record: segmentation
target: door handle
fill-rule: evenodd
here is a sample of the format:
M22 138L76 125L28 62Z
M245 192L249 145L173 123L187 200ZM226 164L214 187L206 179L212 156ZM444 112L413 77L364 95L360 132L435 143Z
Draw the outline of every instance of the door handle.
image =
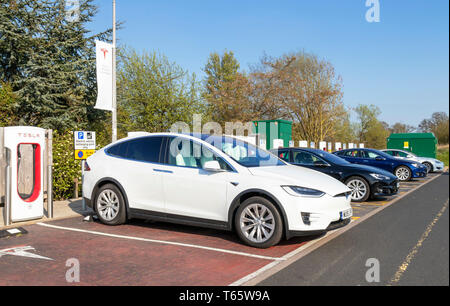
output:
M173 174L173 171L168 170L156 169L152 169L156 172L165 173Z

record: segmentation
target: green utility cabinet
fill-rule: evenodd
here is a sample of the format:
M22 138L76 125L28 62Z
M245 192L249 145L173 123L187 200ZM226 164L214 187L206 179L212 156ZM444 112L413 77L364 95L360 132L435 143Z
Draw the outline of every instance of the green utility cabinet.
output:
M433 133L406 133L402 134L391 134L387 141L387 149L398 149L411 152L421 157L427 157L436 158L437 144L437 140Z
M283 139L283 147L289 147L289 143L292 139L292 121L283 120L279 119L280 120L266 120L254 121L254 133L260 135L260 139L266 139L266 149L269 150L273 148L273 139Z

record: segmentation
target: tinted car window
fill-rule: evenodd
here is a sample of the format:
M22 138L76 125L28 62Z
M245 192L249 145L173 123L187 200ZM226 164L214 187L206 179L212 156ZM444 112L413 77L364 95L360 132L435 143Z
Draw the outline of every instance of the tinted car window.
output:
M364 150L366 151L362 151L361 153L363 157L363 158L376 159L377 157L381 157L385 158L392 159L392 157L384 152L376 150Z
M127 153L127 158L132 160L148 162L157 163L159 162L159 159L162 141L163 137L144 137L146 138L141 138L129 141Z
M318 162L323 163L321 164L326 163L326 162L314 155L308 152L302 151L295 151L297 152L293 152L293 159L295 164L304 165L313 165Z
M345 152L344 155L344 156L349 157L356 157L354 158L360 157L358 153L360 152L357 150L349 150Z
M384 151L385 153L392 156L396 156L394 151Z
M288 151L281 151L278 153L278 157L283 160L287 162L289 162L289 160L290 152Z
M403 152L397 151L396 153L398 154L396 156L402 157L406 157L409 155Z
M107 150L108 153L114 156L125 158L126 158L128 146L129 142L127 141L123 142L122 142L116 145L114 145Z
M373 159L375 159L380 156L380 155L374 152L370 151L363 151L362 154L364 158Z
M163 137L144 137L146 138L141 138L122 142L109 148L107 152L111 155L123 158L146 162L158 163L159 159L162 141Z

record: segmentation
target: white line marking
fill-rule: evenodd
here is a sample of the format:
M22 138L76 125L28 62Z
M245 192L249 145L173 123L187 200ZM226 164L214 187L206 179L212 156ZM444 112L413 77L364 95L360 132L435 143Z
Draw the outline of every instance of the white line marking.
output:
M282 261L278 261L267 264L267 265L252 273L234 282L227 286L239 286L246 283L247 282L266 271L274 267L280 263ZM312 245L326 238L337 230L340 230L338 229L328 232L323 236L319 238L312 240L307 241L307 242L296 249L287 254L282 257L283 261L285 261L296 255ZM355 221L351 219L350 224L354 222Z
M268 270L269 270L279 264L282 261L275 261L271 263L270 263L256 271L228 285L229 286L240 286L251 280L257 276ZM282 257L283 261L285 261L289 259L317 242L325 238L335 231L330 231L325 234L325 235L321 237L307 242L296 249L287 254Z
M388 284L388 286L392 286L398 283L417 254L425 241L431 233L435 225L440 219L448 207L449 203L449 200L447 200L442 208L433 220L428 226L416 245L413 248L407 256L404 261Z
M278 265L279 261L274 261L266 265L254 272L250 274L249 274L242 278L228 285L229 286L240 286L248 281L249 281L262 273L268 270L269 270L277 265Z
M437 175L414 188L410 190L404 194L400 197L394 198L385 205L381 206L377 209L370 213L363 215L364 218L360 218L356 220L351 220L350 224L356 221L359 223L361 223L372 216L380 211L385 209L394 204L413 192L413 191L417 190L437 178L441 175ZM346 227L329 232L324 236L314 240L312 240L301 246L295 250L282 257L285 261L302 251L326 238L330 233L337 232L341 232L343 233L350 228L348 224ZM230 284L229 286L240 286L257 277L257 276L274 267L280 263L280 261L276 261L278 262L273 262L246 276Z
M64 230L76 232L86 233L103 236L117 238L148 242L170 245L193 248L225 253L255 258L276 261L282 261L287 259L282 258L272 257L253 254L248 253L229 250L216 248L197 245L181 243L168 241L158 240L143 238L129 236L119 235L93 231L57 226L44 223L36 223L38 225L51 228Z

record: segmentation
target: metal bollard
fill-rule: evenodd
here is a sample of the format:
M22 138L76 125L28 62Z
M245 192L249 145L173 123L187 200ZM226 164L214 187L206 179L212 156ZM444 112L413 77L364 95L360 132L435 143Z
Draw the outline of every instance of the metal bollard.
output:
M5 210L4 214L5 222L5 226L7 226L11 225L11 168L9 159L9 155L7 152L7 157L8 164L5 171L5 180L6 178L5 185Z
M52 184L52 166L50 165L48 166L47 185L47 206L48 216L49 218L53 218L53 203Z
M82 194L82 211L86 211L87 210L86 203ZM83 185L84 171L85 162L83 159L82 164L82 183Z

